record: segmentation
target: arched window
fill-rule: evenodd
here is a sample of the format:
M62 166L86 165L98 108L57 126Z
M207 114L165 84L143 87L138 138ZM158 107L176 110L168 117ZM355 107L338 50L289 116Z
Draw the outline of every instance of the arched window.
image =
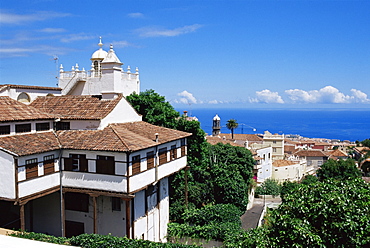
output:
M21 93L20 93L17 99L19 102L28 103L30 103L31 99L29 95L27 93L23 92Z

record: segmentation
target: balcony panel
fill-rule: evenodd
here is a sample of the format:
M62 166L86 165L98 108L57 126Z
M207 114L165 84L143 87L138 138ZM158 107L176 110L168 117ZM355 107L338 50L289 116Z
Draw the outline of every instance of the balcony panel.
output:
M127 178L123 176L112 175L96 174L90 173L76 172L64 171L63 173L62 182L64 187L68 187L81 188L99 190L112 191L116 192L127 193Z
M130 177L130 192L133 192L143 188L155 182L155 168L152 168L152 169L145 171Z
M187 162L187 157L185 156L180 158L169 162L158 167L158 180L159 180L168 176L182 169L186 166Z
M19 197L23 197L31 195L51 188L58 186L60 181L59 173L52 173L54 174L47 175L29 180L24 180L26 181L19 182Z

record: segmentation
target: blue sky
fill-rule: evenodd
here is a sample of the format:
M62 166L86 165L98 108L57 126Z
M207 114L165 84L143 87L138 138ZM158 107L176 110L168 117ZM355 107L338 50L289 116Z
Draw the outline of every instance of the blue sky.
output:
M22 1L2 1L0 8L0 84L18 84L48 86L56 86L57 65L53 59L55 54L66 71L77 63L86 70L90 69L90 58L93 52L98 49L99 36L102 36L105 50L112 44L125 69L139 67L142 90L152 89L164 96L176 107L187 106L196 107L241 107L256 108L277 107L282 108L295 107L310 108L315 107L370 108L370 1L210 1L145 1L141 0L131 1L67 1L54 1L50 0Z

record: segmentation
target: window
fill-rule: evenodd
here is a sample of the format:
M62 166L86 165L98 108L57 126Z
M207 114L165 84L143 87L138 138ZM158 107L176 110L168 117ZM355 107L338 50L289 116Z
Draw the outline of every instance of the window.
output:
M65 208L66 210L70 210L84 212L90 212L88 211L89 203L89 195L80 193L71 192L67 192L66 194L65 192Z
M137 174L141 172L140 163L141 165L140 161L141 163L140 159L140 155L136 155L138 156L133 156L132 159L132 175L133 175Z
M70 122L56 122L55 127L55 129L56 131L61 130L70 130Z
M102 156L98 155L97 157L96 164L96 173L103 174L114 175L115 173L115 164L114 157L112 156Z
M318 161L317 164L319 166L321 166L323 163L323 161Z
M55 172L54 163L54 155L47 155L49 156L44 156L43 163L44 171L44 175L50 174Z
M121 199L118 197L111 197L112 207L112 211L121 211Z
M36 123L36 131L41 131L50 130L50 123L48 122L44 123Z
M159 165L161 165L167 163L167 149L166 147L164 148L159 149Z
M5 126L0 126L0 135L10 134L10 125L3 125Z
M307 165L312 165L312 161L307 161Z
M170 154L170 158L171 160L175 160L177 157L177 150L176 145L172 145L171 147Z
M275 148L273 148L273 152L277 152L277 149Z
M31 124L29 123L27 124L16 124L15 127L16 133L31 132Z
M38 163L37 158L32 158L34 159L29 159L25 161L26 163L26 179L31 179L37 177L38 177Z
M27 93L23 92L21 93L20 93L18 97L17 98L17 99L19 102L28 103L30 102L30 97Z
M274 140L273 143L274 144L278 143Z
M147 155L147 168L148 170L152 168L154 168L154 152L148 152Z
M64 159L64 170L69 171L83 172L87 172L88 170L88 162L85 154L70 154L69 157Z
M181 156L185 156L186 154L186 142L185 138L182 138L181 141Z

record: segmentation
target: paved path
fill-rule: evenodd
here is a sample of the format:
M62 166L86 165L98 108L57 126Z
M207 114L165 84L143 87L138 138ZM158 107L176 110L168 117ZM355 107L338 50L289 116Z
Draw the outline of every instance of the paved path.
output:
M264 205L265 203L268 208L272 208L277 206L281 203L281 199L280 197L276 197L276 198L267 199L255 198L254 200L253 207L245 212L241 217L242 224L242 228L246 230L252 229L257 227L262 214L264 209Z

